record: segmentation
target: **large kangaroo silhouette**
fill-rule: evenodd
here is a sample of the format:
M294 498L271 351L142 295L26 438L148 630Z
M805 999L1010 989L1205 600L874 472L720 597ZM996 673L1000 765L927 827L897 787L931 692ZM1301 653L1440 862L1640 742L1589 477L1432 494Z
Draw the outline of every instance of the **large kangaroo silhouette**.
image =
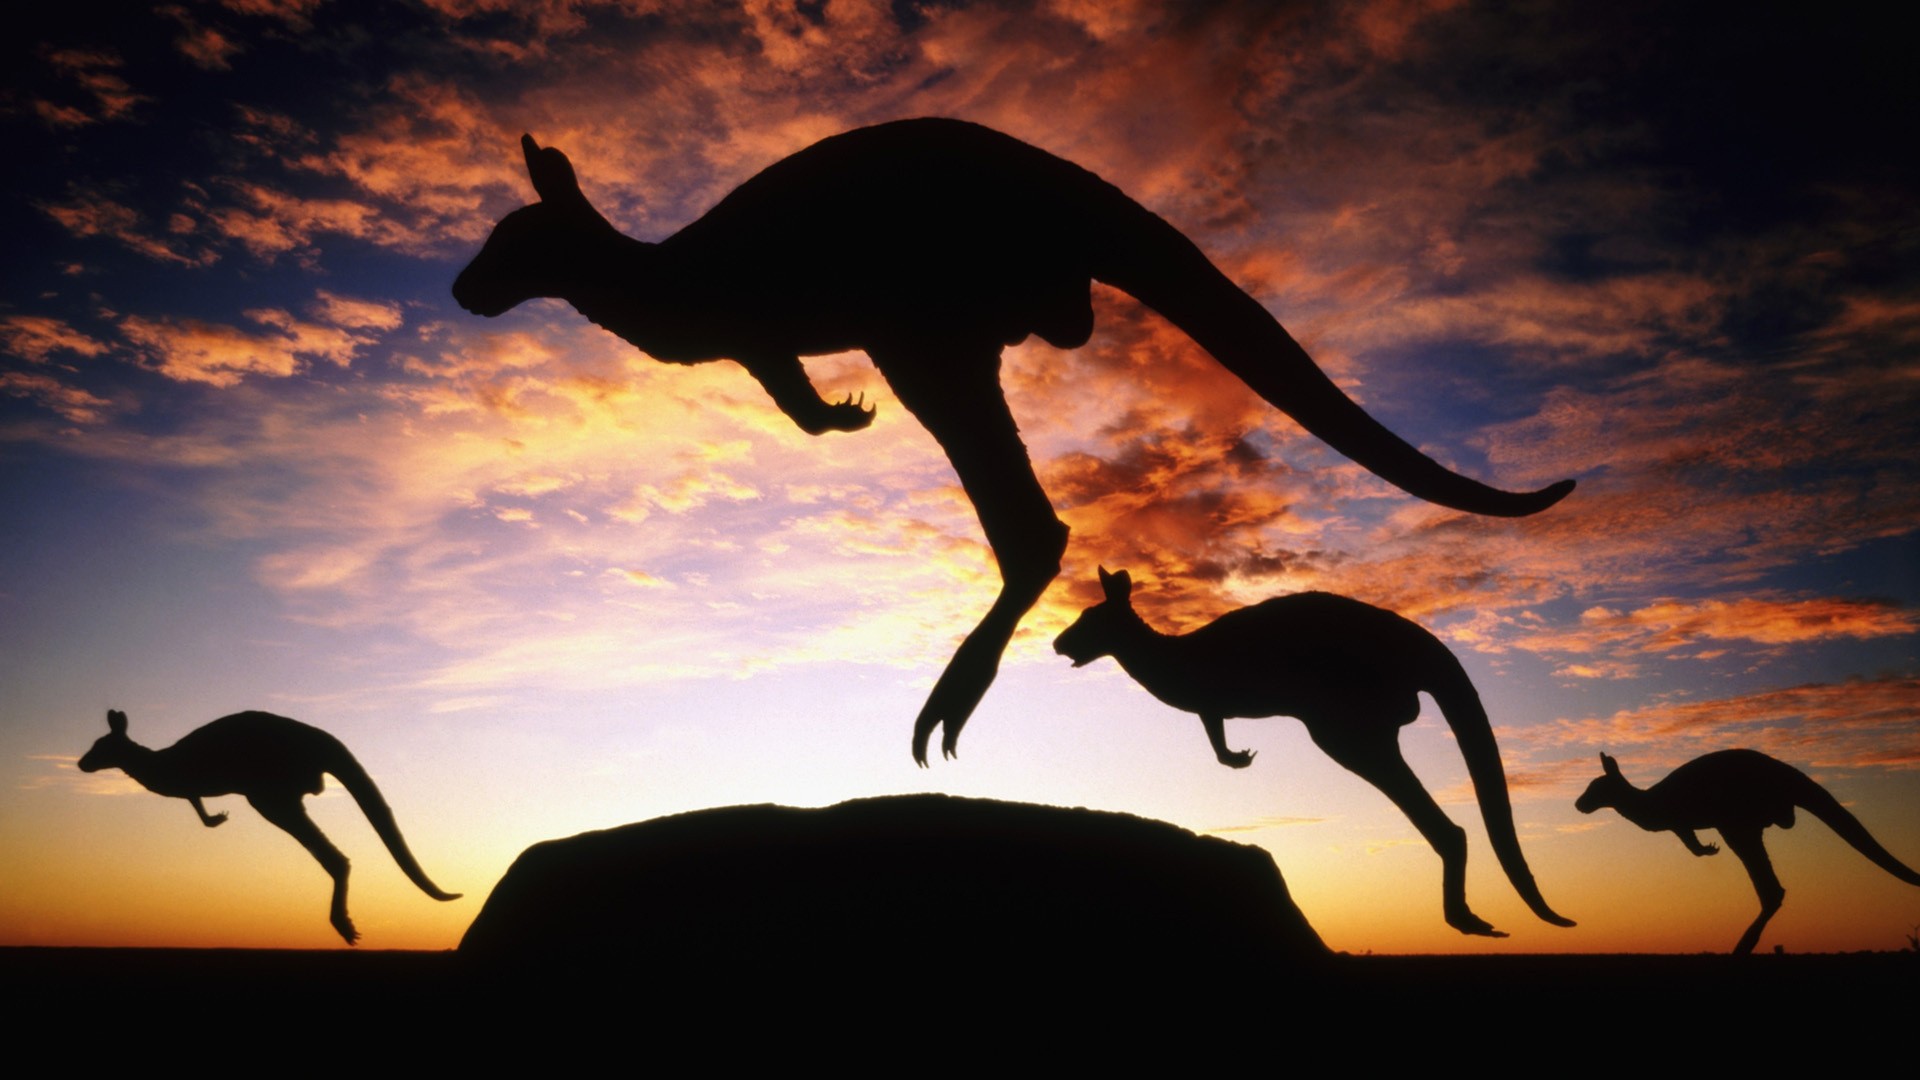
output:
M875 414L862 400L824 401L810 383L800 357L864 349L903 405L943 447L976 511L1003 578L1001 593L951 659L916 720L912 751L923 766L931 730L943 727L942 751L953 757L958 734L990 684L1018 622L1059 572L1068 534L1035 476L999 383L1000 350L1033 335L1063 350L1083 346L1092 334L1091 280L1119 287L1166 317L1263 397L1349 458L1418 497L1473 513L1518 517L1546 509L1573 489L1570 480L1527 494L1499 491L1450 471L1381 426L1335 386L1263 306L1232 283L1182 233L1091 172L1008 136L965 121L928 118L889 123L832 136L763 170L681 231L654 245L622 235L588 203L564 154L521 137L528 171L540 201L508 214L452 286L455 299L468 311L492 317L534 297L562 297L587 318L662 361L687 365L730 358L742 365L807 434L863 429Z
M1250 765L1253 752L1228 750L1224 737L1225 719L1294 716L1304 723L1312 740L1336 762L1371 783L1403 811L1443 861L1443 910L1447 923L1465 934L1506 937L1470 910L1465 897L1466 833L1448 818L1406 763L1398 742L1398 730L1418 718L1422 689L1434 698L1453 731L1475 788L1490 842L1512 886L1537 916L1557 926L1576 925L1550 909L1536 886L1517 839L1502 764L1491 726L1475 688L1453 654L1431 633L1399 615L1343 596L1320 592L1289 594L1230 612L1186 635L1165 635L1150 628L1131 606L1131 580L1126 570L1111 574L1099 570L1105 601L1088 609L1056 639L1055 650L1080 666L1107 655L1161 702L1199 715L1218 761L1236 769Z
M360 937L346 910L349 863L307 815L302 798L323 791L323 772L333 775L351 794L406 876L431 898L443 901L458 899L462 894L442 892L426 875L409 850L387 804L371 778L340 741L325 731L294 720L261 711L242 712L217 719L191 732L166 749L153 750L128 738L126 713L111 709L107 715L109 729L77 763L85 773L118 767L153 793L187 799L207 828L225 823L227 813L207 814L202 798L239 793L267 820L296 838L334 879L329 921L350 946Z
M1694 830L1714 828L1742 863L1758 895L1762 910L1735 945L1734 955L1748 955L1786 896L1762 840L1767 826L1793 827L1796 807L1811 812L1868 859L1906 883L1920 886L1920 874L1894 858L1849 811L1815 781L1791 765L1751 749L1732 749L1707 754L1683 764L1649 788L1639 789L1626 780L1612 756L1600 754L1603 771L1574 803L1577 810L1588 814L1605 807L1615 808L1628 821L1647 831L1672 831L1694 856L1714 856L1719 846L1700 842Z

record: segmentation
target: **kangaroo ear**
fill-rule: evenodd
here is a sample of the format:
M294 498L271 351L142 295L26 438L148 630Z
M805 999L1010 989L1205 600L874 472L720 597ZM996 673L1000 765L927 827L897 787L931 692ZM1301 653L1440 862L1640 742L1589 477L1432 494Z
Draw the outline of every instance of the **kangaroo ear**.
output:
M111 733L124 735L127 729L128 721L125 713L118 710L109 710L107 716L108 725Z
M1616 760L1603 752L1600 755L1604 773L1615 778L1623 778L1618 766Z
M584 199L579 187L576 175L570 162L562 152L552 147L540 148L530 134L522 134L522 147L530 179L541 200L549 202Z
M1110 574L1102 567L1099 571L1101 584L1106 598L1110 601L1121 603L1127 602L1130 596L1131 584L1129 573L1124 570Z

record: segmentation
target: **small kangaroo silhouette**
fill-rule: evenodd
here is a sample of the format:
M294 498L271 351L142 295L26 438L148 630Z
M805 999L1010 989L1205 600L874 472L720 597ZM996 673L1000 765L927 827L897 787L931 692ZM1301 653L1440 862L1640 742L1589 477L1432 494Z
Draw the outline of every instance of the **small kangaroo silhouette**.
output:
M1612 756L1600 754L1603 771L1574 803L1582 814L1611 806L1630 822L1647 831L1672 831L1694 856L1716 855L1719 846L1700 842L1694 830L1714 828L1744 866L1760 900L1761 911L1736 944L1733 955L1749 955L1769 921L1781 907L1786 893L1775 873L1762 838L1767 826L1793 827L1796 807L1809 811L1870 860L1904 882L1920 886L1920 875L1893 857L1848 810L1815 781L1791 765L1749 748L1711 752L1681 765L1653 786L1641 790L1626 780Z
M349 864L307 815L302 797L323 791L323 772L333 775L351 794L406 876L431 898L443 901L457 900L462 894L441 891L426 875L409 850L389 808L372 779L340 741L327 732L295 720L260 711L247 711L220 718L192 731L168 748L156 750L134 743L128 736L126 713L111 709L107 715L109 729L77 763L84 773L117 767L156 795L185 798L208 828L225 823L227 813L207 814L202 798L239 793L268 821L296 838L334 879L329 921L350 946L360 937L345 909Z
M1002 133L955 119L922 118L883 124L830 137L763 170L681 231L656 244L624 237L586 200L566 155L523 134L522 149L539 202L508 213L452 287L457 302L469 312L492 317L536 296L563 298L589 319L663 362L689 364L731 359L742 365L807 434L865 429L875 416L862 397L829 403L811 386L800 357L864 349L904 406L947 452L1001 569L1002 589L991 608L959 646L916 719L912 752L923 766L932 729L943 728L942 752L953 757L959 732L995 677L1001 656L1019 621L1058 574L1068 535L1036 478L999 383L1001 349L1035 335L1059 349L1079 348L1093 333L1092 279L1118 287L1165 316L1265 399L1349 458L1417 497L1473 513L1519 517L1546 509L1573 489L1570 479L1525 495L1501 491L1449 471L1386 429L1340 391L1262 305L1226 278L1182 233L1091 172Z
M1465 897L1466 833L1449 819L1405 762L1397 731L1417 719L1422 689L1433 697L1454 732L1476 792L1490 842L1515 891L1539 918L1556 926L1576 925L1547 906L1535 883L1516 836L1502 763L1491 727L1475 688L1453 654L1428 631L1399 615L1343 596L1320 592L1285 595L1230 612L1186 635L1165 635L1154 630L1131 608L1131 578L1125 570L1110 575L1103 567L1098 573L1106 600L1084 611L1055 641L1055 650L1079 666L1108 655L1156 698L1177 709L1198 714L1219 762L1237 769L1251 764L1253 752L1228 750L1224 737L1225 719L1293 716L1303 721L1313 742L1338 763L1375 786L1402 810L1443 861L1443 910L1447 923L1467 935L1506 937L1470 910Z

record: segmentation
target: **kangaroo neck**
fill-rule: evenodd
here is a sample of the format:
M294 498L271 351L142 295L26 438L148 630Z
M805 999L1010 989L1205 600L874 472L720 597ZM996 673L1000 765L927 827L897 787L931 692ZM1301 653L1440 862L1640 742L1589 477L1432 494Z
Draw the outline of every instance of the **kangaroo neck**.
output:
M118 766L124 773L149 790L165 794L162 789L170 786L173 770L169 767L165 752L130 743L122 749L121 759Z
M1117 638L1110 653L1133 680L1156 695L1163 689L1171 689L1178 685L1187 666L1178 655L1181 636L1161 633L1150 626L1136 614L1130 613L1130 617L1119 624Z
M1622 790L1616 793L1613 806L1620 815L1634 825L1649 831L1659 831L1674 827L1671 815L1657 796L1650 790L1623 784Z
M674 338L674 295L678 292L656 246L612 231L606 238L595 240L570 269L572 280L560 295L587 319L651 354L661 357Z

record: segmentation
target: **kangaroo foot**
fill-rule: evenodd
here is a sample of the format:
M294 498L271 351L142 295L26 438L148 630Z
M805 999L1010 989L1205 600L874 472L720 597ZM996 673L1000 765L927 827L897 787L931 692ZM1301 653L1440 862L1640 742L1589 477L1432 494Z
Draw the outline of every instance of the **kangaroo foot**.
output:
M1449 910L1446 915L1446 922L1461 933L1472 936L1482 936L1494 938L1506 938L1509 934L1497 930L1489 923L1475 915L1463 906L1457 910Z
M996 634L983 641L979 628L959 648L931 692L916 721L913 748L915 762L925 768L928 742L934 727L942 728L942 749L944 757L955 758L958 735L995 678L1005 638Z

